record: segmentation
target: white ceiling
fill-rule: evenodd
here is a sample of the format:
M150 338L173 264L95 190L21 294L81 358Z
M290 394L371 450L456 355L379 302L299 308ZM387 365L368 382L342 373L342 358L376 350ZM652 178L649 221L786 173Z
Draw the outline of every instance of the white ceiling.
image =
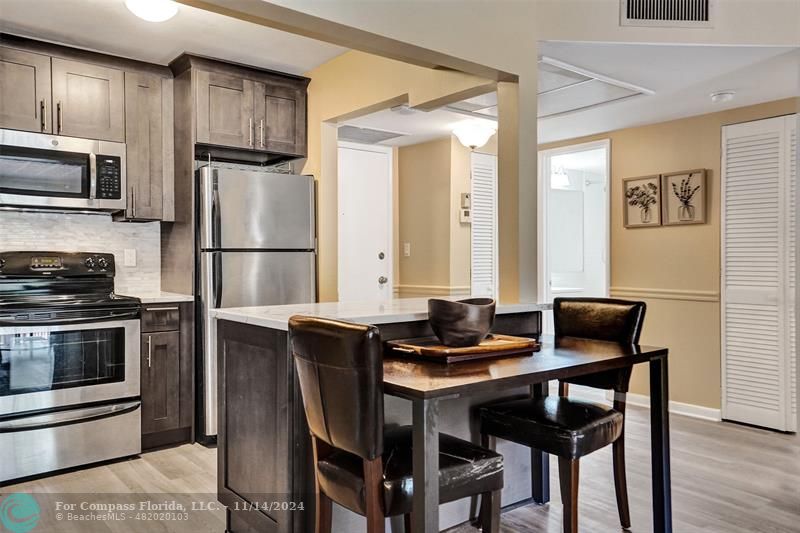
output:
M403 114L387 109L364 116L346 121L346 124L355 126L399 133L404 135L377 144L392 146L405 146L425 142L450 135L458 123L477 121L484 122L494 128L498 127L496 121L469 117L462 114L443 109L439 109L427 112L423 111L414 111L410 114Z
M0 0L0 31L37 38L165 65L184 51L301 75L347 50L340 47L182 5L174 18L162 23L147 22L133 15L124 5L124 0Z
M607 76L654 90L655 95L645 95L539 120L539 142L544 143L584 136L634 126L665 121L790 97L798 95L800 49L783 47L656 45L540 42L540 54ZM711 103L710 93L728 89L735 90L737 94L733 101L722 104Z

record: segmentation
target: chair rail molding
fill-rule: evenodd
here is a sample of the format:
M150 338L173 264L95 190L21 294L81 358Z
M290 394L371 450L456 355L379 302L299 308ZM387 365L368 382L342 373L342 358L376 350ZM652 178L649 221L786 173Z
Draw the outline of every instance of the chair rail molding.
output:
M611 297L657 299L686 301L709 302L720 302L720 294L718 290L692 290L638 287L629 287L611 286L610 291Z

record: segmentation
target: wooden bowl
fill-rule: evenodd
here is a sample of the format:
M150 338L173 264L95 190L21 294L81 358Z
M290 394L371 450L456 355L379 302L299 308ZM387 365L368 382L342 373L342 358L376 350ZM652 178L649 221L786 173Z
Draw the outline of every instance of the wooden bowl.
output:
M458 347L476 346L487 336L494 322L496 301L489 298L474 298L457 301L453 301L438 299L429 299L428 303L429 321L434 332L445 346Z

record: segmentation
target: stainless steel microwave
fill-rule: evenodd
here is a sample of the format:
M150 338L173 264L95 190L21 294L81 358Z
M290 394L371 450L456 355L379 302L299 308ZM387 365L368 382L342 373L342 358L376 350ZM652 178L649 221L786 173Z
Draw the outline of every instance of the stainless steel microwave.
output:
M9 206L80 209L114 211L126 209L126 145L122 143L58 136L4 129L0 129L0 205Z

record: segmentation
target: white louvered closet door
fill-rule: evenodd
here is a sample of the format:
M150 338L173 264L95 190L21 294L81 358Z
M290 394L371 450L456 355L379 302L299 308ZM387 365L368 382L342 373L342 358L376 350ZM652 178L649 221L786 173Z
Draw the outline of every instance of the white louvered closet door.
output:
M780 117L724 127L722 145L722 321L723 418L786 431L794 428L792 365L795 355L793 318L794 218L793 184L791 178L790 124L795 117Z
M471 295L493 297L497 295L498 285L498 269L497 260L498 248L497 225L497 157L493 155L473 152L471 157Z

